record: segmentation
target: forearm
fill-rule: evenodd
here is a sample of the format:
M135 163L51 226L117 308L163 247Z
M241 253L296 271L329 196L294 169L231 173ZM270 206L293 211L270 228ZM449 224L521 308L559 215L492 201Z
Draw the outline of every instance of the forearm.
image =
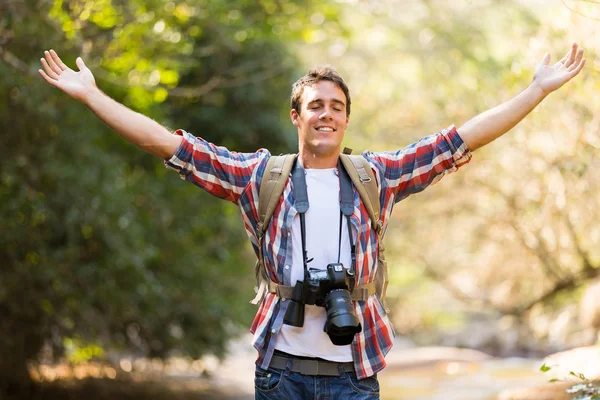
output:
M107 125L126 140L148 152L164 159L170 158L175 152L181 141L181 137L172 134L164 127L155 121L122 105L111 98L95 87L85 98L84 104Z
M473 151L489 143L510 130L526 116L544 99L546 95L539 85L533 82L523 91L511 99L471 119L458 129L459 134L470 150Z

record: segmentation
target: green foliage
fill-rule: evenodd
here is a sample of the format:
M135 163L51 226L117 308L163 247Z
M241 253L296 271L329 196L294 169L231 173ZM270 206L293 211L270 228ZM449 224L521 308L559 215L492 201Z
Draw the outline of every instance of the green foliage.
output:
M551 367L547 366L545 363L540 367L540 371L545 372L549 371L550 369L551 371Z
M0 121L0 155L4 161L0 168L0 263L3 269L0 284L0 354L12 354L11 360L0 360L0 375L11 373L11 368L2 368L8 362L24 366L24 360L33 360L44 342L52 347L56 356L65 351L74 363L102 355L105 349L122 349L141 355L163 356L175 350L196 357L208 352L221 354L228 339L250 323L256 309L247 303L253 292L252 257L236 206L222 202L179 180L157 160L130 145L111 132L86 109L47 85L36 73L43 50L55 48L71 68L80 54L95 74L98 85L113 98L173 128L181 128L237 151L252 151L267 145L274 152L293 151L294 135L285 115L291 82L297 77L296 61L281 39L301 38L303 23L289 25L298 18L307 18L312 9L301 2L199 1L176 3L169 1L79 0L38 2L10 2L10 7L0 6L2 59L0 66Z
M567 393L577 395L573 400L593 400L600 399L600 386L596 383L592 382L581 373L577 373L573 371L569 371L569 375L574 377L578 379L581 383L577 383L573 385L573 386L566 390ZM540 371L544 372L544 373L549 371L553 368L544 364L540 367ZM560 379L554 378L549 380L549 382L566 382L568 379Z
M567 393L574 394L578 394L573 400L593 400L600 399L600 387L596 387L591 383L586 383L580 384L575 385L570 389L567 390Z
M91 344L85 343L78 339L66 338L66 336L63 340L63 346L68 359L71 363L76 364L86 362L90 360L95 357L102 357L105 353L102 347L96 344Z

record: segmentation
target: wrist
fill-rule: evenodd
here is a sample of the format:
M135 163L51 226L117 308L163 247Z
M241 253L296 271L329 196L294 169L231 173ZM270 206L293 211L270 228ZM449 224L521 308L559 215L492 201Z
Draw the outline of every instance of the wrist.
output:
M535 79L534 79L529 86L528 89L532 91L536 97L539 97L540 101L544 99L551 91L548 92L543 89L539 82Z
M99 88L95 86L93 86L83 94L82 98L80 99L82 103L88 107L89 108L93 107L92 106L103 94Z

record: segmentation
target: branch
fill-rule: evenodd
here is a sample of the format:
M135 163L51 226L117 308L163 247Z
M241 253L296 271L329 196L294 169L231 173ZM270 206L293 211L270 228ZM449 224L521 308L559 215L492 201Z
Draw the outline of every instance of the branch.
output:
M222 76L213 76L209 81L199 86L195 87L179 87L168 90L169 96L189 98L194 98L201 97L207 94L219 86L222 80Z
M250 75L252 77L243 77L236 79L226 78L225 74L211 78L207 83L197 87L180 87L171 89L168 91L170 96L190 98L196 98L205 95L211 91L218 88L234 88L257 83L265 81L286 72L287 66L281 66L276 68L267 69L261 72L256 72Z
M578 274L570 277L559 282L553 287L541 295L524 306L515 308L510 314L519 316L524 313L530 310L532 307L541 302L546 302L555 296L560 292L578 287L586 281L600 276L600 268L593 268L589 269L585 268Z
M531 246L527 243L526 236L526 232L520 225L515 217L518 213L519 209L516 203L516 195L505 194L502 190L496 187L490 183L485 181L481 181L481 184L504 198L508 207L513 211L513 215L509 217L507 221L514 229L523 246L531 251L540 261L546 275L551 277L558 281L562 279L560 266L555 262L547 247L543 238L539 232L540 231L531 234L535 236L537 242L537 246Z
M448 281L447 277L441 274L423 257L421 259L424 265L424 271L427 276L433 279L452 294L453 297L467 303L473 303L477 302L483 304L483 305L497 310L504 314L507 313L503 307L496 304L488 298L484 297L478 297L472 296L464 292L464 291Z
M596 0L578 0L576 1L586 2L584 3L600 4L600 1Z
M286 71L287 67L281 65L281 67L269 70L266 70L261 73L255 73L253 77L249 78L233 80L228 83L225 83L219 86L221 87L228 88L237 87L260 82L270 79L283 73Z
M244 86L264 81L270 79L283 73L287 70L287 66L281 66L277 68L270 68L260 72L256 72L250 77L242 77L235 79L227 75L234 71L238 73L245 67L245 65L233 67L222 74L213 76L206 82L198 86L178 87L167 89L169 96L184 98L198 98L206 95L212 91L219 88L231 88ZM128 83L126 78L119 78L111 76L100 68L93 73L98 77L107 82L113 85L125 88L130 88L134 86ZM157 88L155 85L137 85L149 90Z
M525 230L520 226L515 218L510 218L509 224L514 228L523 246L531 251L539 259L544 270L547 276L554 278L556 281L560 281L562 278L559 272L560 268L554 260L553 256L551 255L546 246L543 238L539 232L532 233L536 239L537 245L533 246L529 245L525 237Z
M36 75L34 71L30 70L29 66L24 62L13 54L4 48L5 47L0 46L0 59L6 64L18 70L27 75L32 76Z
M557 279L550 288L535 298L520 306L506 308L496 304L488 298L473 297L467 294L459 288L447 281L447 278L434 269L427 261L423 259L425 266L425 273L435 280L453 295L457 299L469 302L480 302L487 306L492 307L505 315L521 316L537 304L547 302L563 291L574 289L590 279L600 276L600 265L596 266L591 263L588 253L579 244L573 224L564 214L565 219L578 253L582 260L583 265L579 272L562 277L557 274L556 268L560 269L544 244L543 238L538 235L536 237L540 245L535 248L526 245L523 230L514 218L510 218L508 222L513 226L526 248L531 249L541 262L545 269ZM512 211L517 211L515 196L508 195L487 182L481 182L485 186L504 197Z
M577 251L578 255L582 258L583 262L583 271L589 272L592 270L600 269L600 265L596 266L592 265L590 260L589 253L582 248L580 243L577 237L577 233L575 230L574 226L567 213L561 213L569 232Z
M573 8L569 7L565 0L561 0L561 1L566 8L570 11L585 18L591 19L593 20L600 21L600 18L597 18L586 15L583 13ZM595 1L591 0L579 0L584 2L596 4L600 4L600 2Z

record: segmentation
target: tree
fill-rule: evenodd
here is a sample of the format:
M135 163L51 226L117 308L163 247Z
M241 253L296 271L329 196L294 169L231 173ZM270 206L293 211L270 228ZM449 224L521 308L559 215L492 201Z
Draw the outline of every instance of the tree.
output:
M519 316L521 323L539 331L540 338L548 338L550 324L541 329L530 311L535 308L548 319L578 298L580 288L600 272L600 232L594 217L599 206L598 179L594 171L598 163L597 104L593 94L595 85L589 72L563 92L549 97L511 133L474 154L473 162L439 184L397 205L386 236L391 278L389 295L398 304L392 315L398 333L421 335L438 344L446 330L457 330L471 318L486 314L491 322L505 315ZM452 123L459 126L469 118L513 96L529 84L535 65L547 50L554 54L575 39L593 54L599 43L589 36L597 22L569 12L563 7L525 6L518 2L482 3L416 1L399 8L390 0L359 2L357 9L346 9L340 23L357 27L338 54L353 92L353 114L348 135L355 149L388 150L399 148ZM335 37L327 44L337 50Z
M0 220L0 261L3 277L0 283L0 354L11 354L0 360L1 389L11 390L28 382L26 362L35 359L44 344L56 356L63 354L66 343L84 359L99 355L107 348L125 349L139 355L164 356L175 350L196 357L207 352L222 353L228 338L237 333L238 324L248 325L255 309L247 303L252 296L252 256L235 206L213 198L174 178L157 160L122 142L85 109L43 83L36 72L43 49L57 48L70 66L80 54L96 75L100 87L117 100L172 127L182 127L213 142L240 151L253 151L268 144L272 152L290 151L295 140L291 125L283 117L291 84L298 73L294 56L286 49L285 40L301 37L304 26L288 29L291 21L311 15L311 8L299 2L201 1L175 3L168 1L55 0L51 1L3 2L0 6L0 92L8 94L0 98L1 155Z

